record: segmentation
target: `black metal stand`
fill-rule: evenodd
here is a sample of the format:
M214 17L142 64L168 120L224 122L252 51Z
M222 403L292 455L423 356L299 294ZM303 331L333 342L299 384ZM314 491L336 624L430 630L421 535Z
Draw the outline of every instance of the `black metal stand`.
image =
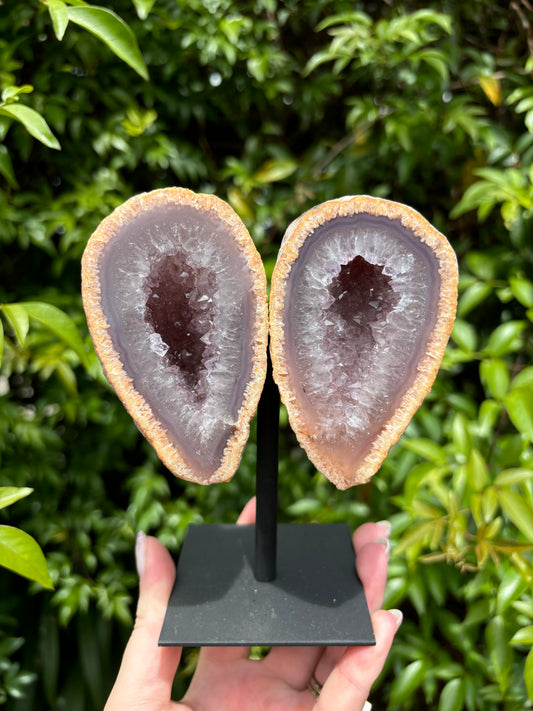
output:
M257 509L256 526L218 524L190 525L180 556L176 579L159 640L159 646L189 646L374 645L375 640L363 589L355 571L354 553L349 527L345 524L277 524L277 502L279 395L269 368L258 410Z
M276 573L277 535L277 499L278 477L278 437L280 397L272 376L272 368L269 356L267 375L258 408L257 421L256 503L255 550L254 574L258 581L267 582L274 580Z

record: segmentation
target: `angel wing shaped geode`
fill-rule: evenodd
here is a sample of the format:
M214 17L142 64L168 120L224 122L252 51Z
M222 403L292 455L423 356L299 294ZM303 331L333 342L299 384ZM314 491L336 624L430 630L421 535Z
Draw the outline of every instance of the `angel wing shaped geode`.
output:
M272 278L270 306L270 338L274 377L286 406L293 431L314 465L341 490L366 481L375 473L392 445L396 442L431 387L440 364L455 318L457 291L457 267L455 254L443 235L414 210L394 202L363 196L334 199L304 213L287 231Z
M261 260L243 223L227 204L213 195L200 195L181 188L170 188L139 195L125 202L101 223L89 241L82 261L82 294L90 332L106 376L139 427L166 466L178 477L204 484L228 480L236 470L249 433L249 422L256 409L265 378L268 324L267 313L266 280Z

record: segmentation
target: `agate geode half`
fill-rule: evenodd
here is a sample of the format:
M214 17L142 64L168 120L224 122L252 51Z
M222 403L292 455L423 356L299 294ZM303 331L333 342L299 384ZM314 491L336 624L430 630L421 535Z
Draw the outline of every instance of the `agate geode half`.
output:
M170 188L139 195L125 202L100 224L87 245L82 264L82 294L90 332L106 376L139 427L166 466L178 477L204 484L228 480L236 470L249 433L249 422L256 409L266 373L267 321L266 280L261 260L243 223L227 204L213 195L198 195L186 189Z
M409 422L434 381L454 322L457 293L457 268L455 254L445 238L413 209L385 200L359 196L332 200L306 212L288 228L272 278L270 316L270 337L274 376L287 409L292 428L314 465L340 489L368 481Z

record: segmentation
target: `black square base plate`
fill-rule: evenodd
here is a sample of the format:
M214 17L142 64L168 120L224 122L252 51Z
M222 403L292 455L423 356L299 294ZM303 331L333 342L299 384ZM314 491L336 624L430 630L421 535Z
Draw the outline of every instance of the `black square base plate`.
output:
M180 556L175 586L170 599L159 641L160 646L215 646L342 645L355 646L376 644L363 589L355 571L355 560L349 527L345 524L279 524L277 531L277 575L273 582L257 582L253 572L255 526L207 524L190 526Z

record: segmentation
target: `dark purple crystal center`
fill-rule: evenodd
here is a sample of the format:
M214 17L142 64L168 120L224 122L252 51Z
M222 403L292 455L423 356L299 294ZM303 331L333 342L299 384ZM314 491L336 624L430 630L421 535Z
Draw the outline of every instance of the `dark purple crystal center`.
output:
M191 267L183 251L179 251L174 254L164 256L152 265L150 273L145 282L145 291L147 295L145 319L169 349L164 356L166 364L179 368L188 386L194 389L198 384L200 374L205 368L205 358L209 339L208 335L214 325L213 296L216 290L216 276L213 270L203 267Z
M342 266L338 276L334 278L328 288L330 294L335 300L328 309L328 314L335 314L341 317L344 333L344 339L354 341L357 351L361 351L374 343L372 332L372 325L385 320L389 312L398 304L400 297L393 289L391 277L383 274L383 267L367 262L362 256L356 256L353 260Z

